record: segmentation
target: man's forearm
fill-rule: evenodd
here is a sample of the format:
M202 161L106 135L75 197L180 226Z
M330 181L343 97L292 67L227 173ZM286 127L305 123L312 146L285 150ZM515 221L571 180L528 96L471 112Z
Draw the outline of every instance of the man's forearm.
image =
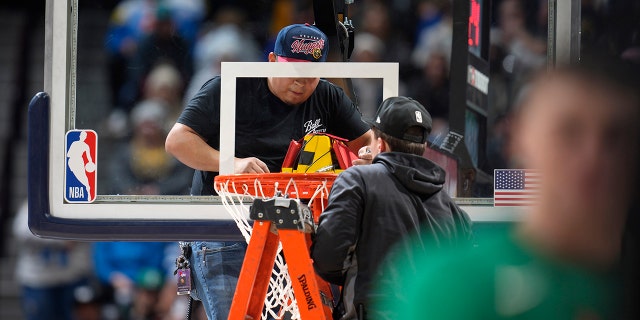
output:
M349 149L357 155L360 148L371 145L371 144L373 140L373 133L370 129L366 133L359 137L346 143Z
M184 164L194 169L205 171L210 171L215 172L219 171L219 151L214 149L207 144L201 137L187 129L189 127L183 126L176 126L171 131L167 137L165 145L166 151L171 154Z

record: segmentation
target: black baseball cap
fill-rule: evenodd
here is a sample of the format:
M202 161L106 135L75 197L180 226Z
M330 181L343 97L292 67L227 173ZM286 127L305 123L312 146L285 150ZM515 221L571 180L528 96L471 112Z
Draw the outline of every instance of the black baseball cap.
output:
M386 134L399 139L417 143L425 143L432 128L432 118L423 105L409 97L399 96L385 99L381 104L373 120L367 121L372 127L375 127ZM424 129L421 135L414 135L407 133L408 129L415 126L420 127Z
M279 57L279 60L286 61L298 61L325 62L328 54L328 38L322 31L313 25L305 24L293 24L281 29L276 38L274 49L274 54Z

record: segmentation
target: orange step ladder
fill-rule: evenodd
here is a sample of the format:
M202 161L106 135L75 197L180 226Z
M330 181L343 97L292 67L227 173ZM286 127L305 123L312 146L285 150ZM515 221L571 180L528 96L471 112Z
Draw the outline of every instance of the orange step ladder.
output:
M315 274L309 252L311 241L310 235L314 222L324 208L319 202L314 202L313 210L302 203L297 199L282 197L277 195L270 199L255 199L250 209L250 218L254 220L253 229L237 285L228 320L260 319L278 249L279 242L282 243L282 251L287 264L293 290L300 314L300 320L332 320L333 298L330 285Z

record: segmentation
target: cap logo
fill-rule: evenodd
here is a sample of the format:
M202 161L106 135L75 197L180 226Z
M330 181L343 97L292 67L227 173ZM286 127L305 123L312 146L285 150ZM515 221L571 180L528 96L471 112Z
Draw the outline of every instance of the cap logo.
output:
M293 39L297 39L291 44L291 53L302 53L308 55L312 55L315 59L319 59L322 55L322 50L325 44L325 41L316 37L302 35L298 37L293 37Z
M420 111L415 111L416 119L416 120L418 123L422 123L423 122L422 117L422 115Z
M322 53L320 49L319 48L315 48L313 51L313 55L312 53L313 58L318 59L322 56Z
M381 120L379 116L378 116L376 120L376 123L381 123Z

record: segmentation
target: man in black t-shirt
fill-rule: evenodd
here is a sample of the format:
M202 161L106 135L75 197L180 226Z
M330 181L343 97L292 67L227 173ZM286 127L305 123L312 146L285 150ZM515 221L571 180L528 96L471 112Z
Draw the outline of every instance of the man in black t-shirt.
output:
M309 97L298 105L289 105L271 91L270 79L260 78L237 78L236 119L235 173L250 173L279 172L290 141L301 139L307 133L325 132L352 140L348 145L354 150L363 145L368 136L366 124L362 123L360 114L342 90L329 82L317 79L302 79L290 80L294 89L298 89ZM199 92L191 99L171 132L180 135L182 139L195 139L193 142L181 143L180 150L168 149L180 160L196 169L192 187L192 195L214 195L213 178L217 175L220 117L220 77L215 77L206 83ZM197 158L190 162L190 156L200 155L204 152L204 158ZM170 134L167 143L167 147L174 137ZM208 164L199 165L206 159L210 160ZM187 151L192 154L186 154L181 151ZM196 150L202 147L206 150Z
M237 82L236 105L236 120L235 173L256 173L279 172L291 140L299 140L306 134L324 132L348 139L347 145L354 153L371 142L369 126L362 121L360 112L339 87L318 78L239 78ZM188 104L167 137L166 150L182 162L195 169L192 190L193 195L214 195L213 179L219 170L220 90L221 78L215 77L206 83ZM246 244L233 242L193 242L191 263L195 285L193 296L203 302L209 319L226 319L243 259ZM269 62L320 62L326 60L328 49L327 36L314 26L298 24L283 28L278 34L273 52L269 53Z

